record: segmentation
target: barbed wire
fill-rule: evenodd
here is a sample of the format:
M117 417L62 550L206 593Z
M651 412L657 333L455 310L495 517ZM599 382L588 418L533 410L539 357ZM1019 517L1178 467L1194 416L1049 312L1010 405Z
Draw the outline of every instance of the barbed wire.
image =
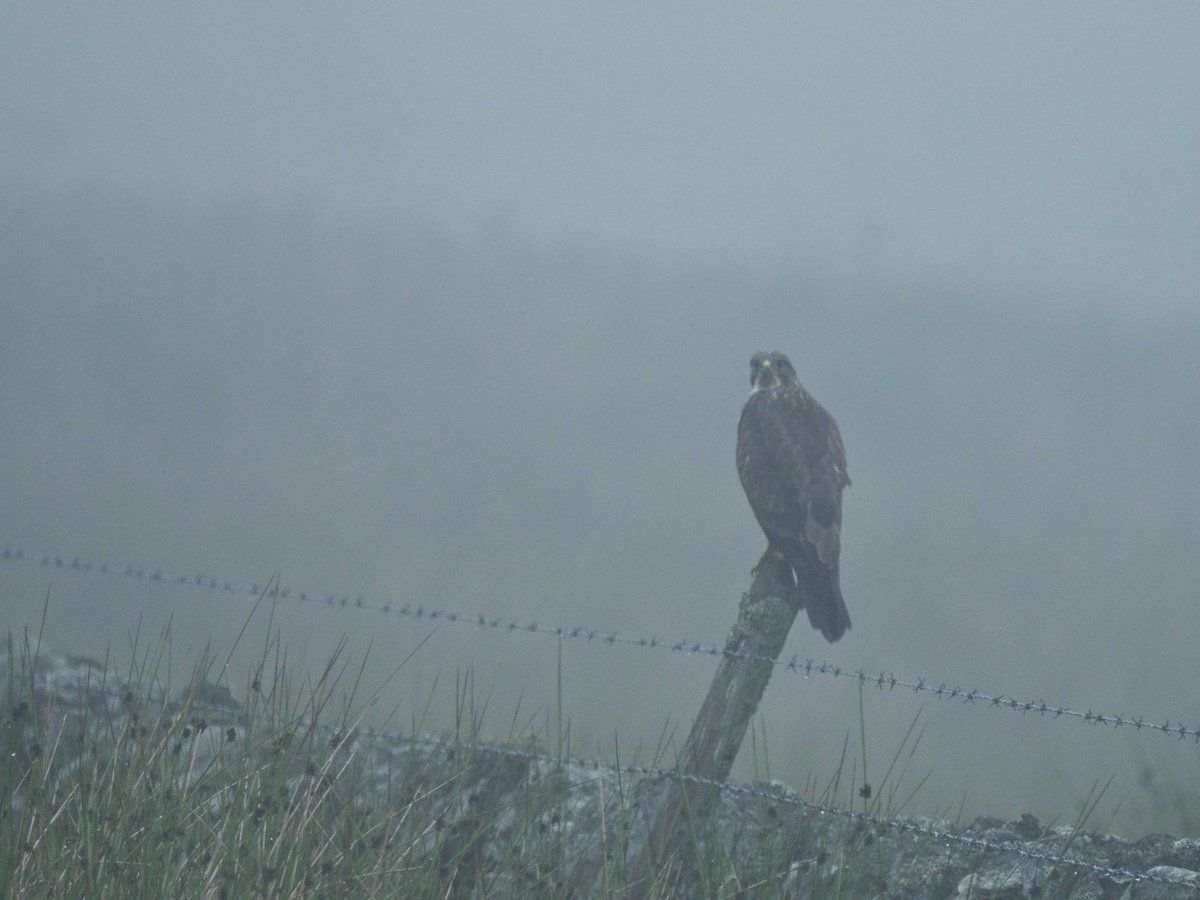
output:
M572 765L582 769L647 778L680 780L708 787L725 793L790 805L820 816L842 818L860 825L906 832L940 841L958 844L977 850L1012 854L1033 861L1050 863L1107 877L1117 881L1150 882L1197 888L1195 881L1184 877L1179 878L1102 865L1060 853L1023 847L1014 842L1001 842L913 819L884 816L806 800L782 786L773 790L735 782L715 780L676 769L630 763L616 764L592 757L539 753L508 745L490 742L449 740L428 735L410 735L362 726L360 730L404 743L458 751L484 751L543 765Z
M806 814L843 819L859 826L903 832L980 851L1012 855L1033 861L1107 877L1116 881L1147 882L1200 889L1200 884L1189 870L1176 876L1168 872L1140 871L1098 863L1066 854L1079 829L1075 827L1059 852L1027 846L1016 836L1000 840L969 833L927 817L922 819L883 815L805 799L778 781L762 786L714 779L675 768L635 763L613 763L601 758L524 749L520 744L454 739L427 734L401 732L361 723L324 724L303 716L293 720L272 721L274 726L289 729L298 727L321 734L319 743L336 749L346 747L353 754L376 751L389 752L383 743L425 747L445 758L462 751L489 753L519 760L527 764L557 769L565 765L585 771L654 780L667 780L697 784L725 794L792 806ZM226 691L211 701L201 698L194 684L174 706L175 712L186 711L187 721L197 735L210 727L209 717L216 717L217 731L229 742L237 737L238 727L225 728L224 715L245 727L245 708ZM84 691L106 692L116 702L100 704L102 708L123 716L132 697L129 683L85 676L81 679ZM53 691L72 682L39 670L38 679L44 678ZM565 782L568 791L585 789L592 781L568 777ZM1039 830L1040 839L1067 834ZM102 732L111 729L112 722L100 725ZM91 698L81 708L93 708ZM158 694L159 701L166 701L166 694Z
M166 575L160 569L92 562L75 557L27 554L21 549L3 548L0 559L87 574L103 574L159 584L191 587L198 590L317 603L340 608L369 610L416 619L466 624L486 629L537 634L611 645L625 645L714 657L737 657L765 662L798 674L846 678L889 691L900 688L933 694L938 700L952 699L1020 712L1072 717L1087 723L1142 728L1200 742L1200 730L1150 722L1140 717L1083 712L1038 701L1024 702L1002 695L936 685L925 679L902 679L892 675L869 676L863 671L812 661L783 663L761 655L732 652L700 643L638 637L580 627L556 627L504 618L464 614L420 606L371 603L364 598L298 591L275 584L240 583L203 576ZM570 764L582 769L648 778L682 780L730 794L795 806L816 815L841 818L865 826L895 830L984 851L1012 854L1022 858L1089 872L1119 881L1146 882L1196 888L1192 879L1107 866L1074 857L995 840L912 819L894 818L806 800L783 788L768 789L735 782L715 780L676 769L632 763L617 764L591 757L545 754L497 743L457 741L425 735L409 735L360 725L353 730L414 745L490 752L544 765Z
M1200 744L1200 728L1189 727L1180 720L1155 721L1146 717L1081 710L1039 700L1020 700L1008 695L958 687L924 678L903 678L881 669L877 676L862 668L851 668L794 656L787 663L764 655L730 650L700 642L625 635L618 632L579 626L552 626L500 616L461 613L418 604L377 604L362 597L302 591L273 583L239 583L202 574L191 576L166 574L159 568L99 563L73 556L26 553L23 549L5 547L0 553L0 561L23 562L85 574L103 574L159 584L190 587L211 593L239 594L302 603L322 604L330 607L370 611L417 620L468 625L487 630L532 634L607 646L619 645L716 658L737 658L767 663L778 669L809 678L814 675L854 681L889 693L901 689L943 700L1053 718L1069 718L1088 725L1101 725L1163 734Z

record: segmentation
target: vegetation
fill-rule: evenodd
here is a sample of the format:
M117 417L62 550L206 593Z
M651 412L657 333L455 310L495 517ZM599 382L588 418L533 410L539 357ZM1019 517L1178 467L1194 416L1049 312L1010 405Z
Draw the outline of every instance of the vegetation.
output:
M668 785L654 770L669 765L662 743L647 766L618 757L616 766L591 766L564 753L562 732L511 729L499 744L482 739L485 704L477 704L471 673L454 679L455 728L441 739L424 736L418 719L407 737L364 727L360 715L377 697L340 649L317 676L294 679L278 637L268 638L246 676L246 696L239 702L225 678L231 663L205 654L186 682L173 691L170 639L143 649L135 636L131 667L53 654L36 639L10 639L0 651L0 786L7 801L0 811L0 882L7 896L24 898L297 897L773 897L946 896L998 886L1037 884L1045 896L1073 896L1082 879L1118 873L1068 861L1088 842L1082 828L1105 792L1094 790L1074 826L1046 832L1030 817L1020 823L977 822L961 843L920 822L891 827L928 777L906 786L922 732L916 721L871 786L866 776L866 720L861 694L857 759L846 744L833 775L806 785L803 800L772 785L764 725L752 730L751 750L760 787L723 790L711 814L687 818L683 843L644 863L647 826ZM1008 852L1013 841L1040 841L1036 854ZM1098 864L1128 866L1136 861L1102 857Z
M243 704L215 674L228 668L207 655L182 689L171 692L169 639L147 650L134 646L134 666L120 673L107 663L52 657L37 641L8 639L0 770L6 804L0 824L0 882L11 897L387 897L623 895L633 875L625 869L639 807L650 796L615 771L580 778L529 763L547 735L509 733L510 754L479 741L482 722L470 675L455 680L458 728L444 743L409 741L382 764L357 716L373 697L364 696L361 673L338 654L314 680L293 680L277 638L262 651ZM682 878L708 896L780 896L799 879L818 879L830 896L853 896L855 882L875 867L869 855L849 866L836 827L826 818L804 820L813 859L797 864L800 836L771 801L759 798L750 819L721 823L716 816L690 828L687 872L676 858L658 860L646 896L675 896ZM571 884L580 857L599 850L606 860L595 885ZM827 801L856 776L843 765L820 793ZM861 802L864 811L881 812L880 798L897 796L891 788ZM583 789L593 792L592 819L573 804ZM733 853L754 831L752 853Z

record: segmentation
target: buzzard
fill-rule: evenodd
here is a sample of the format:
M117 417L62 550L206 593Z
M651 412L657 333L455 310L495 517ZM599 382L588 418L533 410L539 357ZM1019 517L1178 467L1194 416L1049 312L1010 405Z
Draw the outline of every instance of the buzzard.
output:
M839 587L839 563L842 490L849 484L843 443L834 418L801 386L791 362L784 354L759 352L751 356L751 393L743 408L739 424L736 456L739 476L752 509L769 542L756 570L770 553L781 557L793 570L810 622L830 642L837 641L852 624Z

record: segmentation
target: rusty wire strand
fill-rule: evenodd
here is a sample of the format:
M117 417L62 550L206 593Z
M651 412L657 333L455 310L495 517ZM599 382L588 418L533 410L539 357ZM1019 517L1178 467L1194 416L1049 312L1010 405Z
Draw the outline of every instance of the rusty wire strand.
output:
M888 692L902 689L931 695L938 700L958 700L968 704L1054 718L1070 718L1089 725L1105 725L1159 733L1200 744L1200 728L1189 727L1180 720L1153 721L1143 716L1084 711L1039 700L1019 700L1012 696L959 687L923 678L903 678L882 670L876 676L861 668L856 669L794 656L787 663L762 655L732 651L699 642L624 635L618 632L578 626L551 626L499 616L459 613L417 604L372 603L363 597L301 591L271 583L241 584L201 574L193 576L164 574L161 569L95 562L61 555L31 554L7 547L0 551L0 560L19 561L86 574L106 574L147 582L190 587L211 593L240 594L303 603L317 603L336 608L366 610L418 620L463 624L489 630L535 634L611 646L621 645L718 658L728 657L768 663L794 674L847 679Z
M611 645L622 644L712 657L732 656L768 662L792 672L848 678L889 691L898 687L933 694L938 699L955 699L1018 711L1073 717L1090 724L1127 725L1200 740L1200 731L1182 726L1161 725L1136 718L1079 711L1038 702L1021 702L1007 696L935 685L925 679L907 680L890 675L869 676L863 671L810 661L782 663L760 655L729 653L715 646L630 636L579 627L563 628L496 617L473 616L405 604L401 606L370 603L365 598L310 593L267 584L240 584L204 576L167 576L159 569L88 562L77 557L27 554L19 549L4 548L0 553L1 560L29 562L48 568L109 575L208 591L323 604L340 608L370 610L412 618L470 624L482 628L571 638ZM1037 862L1045 862L1124 881L1194 887L1191 881L1106 866L1056 853L1026 848L1010 842L1003 843L912 819L891 818L804 800L782 787L772 790L739 783L706 778L677 769L635 764L615 764L592 757L541 754L502 744L455 741L424 735L407 735L364 726L354 729L368 735L378 735L414 745L490 752L544 765L570 764L580 768L648 778L668 778L707 786L725 793L792 805L821 816L839 817L866 826L902 831L979 850L1008 853Z

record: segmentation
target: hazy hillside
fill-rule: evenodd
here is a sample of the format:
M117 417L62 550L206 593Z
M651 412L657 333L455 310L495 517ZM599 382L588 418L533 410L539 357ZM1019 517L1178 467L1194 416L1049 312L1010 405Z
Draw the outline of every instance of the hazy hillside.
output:
M799 268L762 277L723 267L676 268L569 244L532 247L499 230L456 242L402 217L353 217L301 202L179 206L83 190L0 193L0 506L0 544L250 581L279 573L296 587L633 633L720 642L762 543L733 472L733 436L753 349L781 348L842 425L854 484L846 497L843 584L855 628L834 647L798 625L789 653L1102 711L1197 723L1195 658L1200 426L1200 318L1117 315L1099 298L1038 296L994 286L935 284ZM1195 780L1195 746L984 709L955 710L918 697L867 695L868 772L882 766L921 707L928 727L914 767L935 774L909 813L937 809L1071 819L1092 783L1117 776L1097 823L1123 832L1200 830L1167 800ZM434 630L381 709L406 716L457 669L473 665L499 730L514 716L554 714L556 644L534 637L423 627L353 611L282 607L278 623L299 661L318 662L344 632L381 675ZM50 582L49 634L56 645L124 654L131 631L171 629L180 647L232 641L246 607L227 598L3 565L0 584L10 627L35 626ZM564 648L564 708L580 753L655 742L665 720L687 725L712 671L711 660L571 644ZM858 696L850 685L777 675L764 711L773 774L794 783L829 775L847 733L858 747Z

